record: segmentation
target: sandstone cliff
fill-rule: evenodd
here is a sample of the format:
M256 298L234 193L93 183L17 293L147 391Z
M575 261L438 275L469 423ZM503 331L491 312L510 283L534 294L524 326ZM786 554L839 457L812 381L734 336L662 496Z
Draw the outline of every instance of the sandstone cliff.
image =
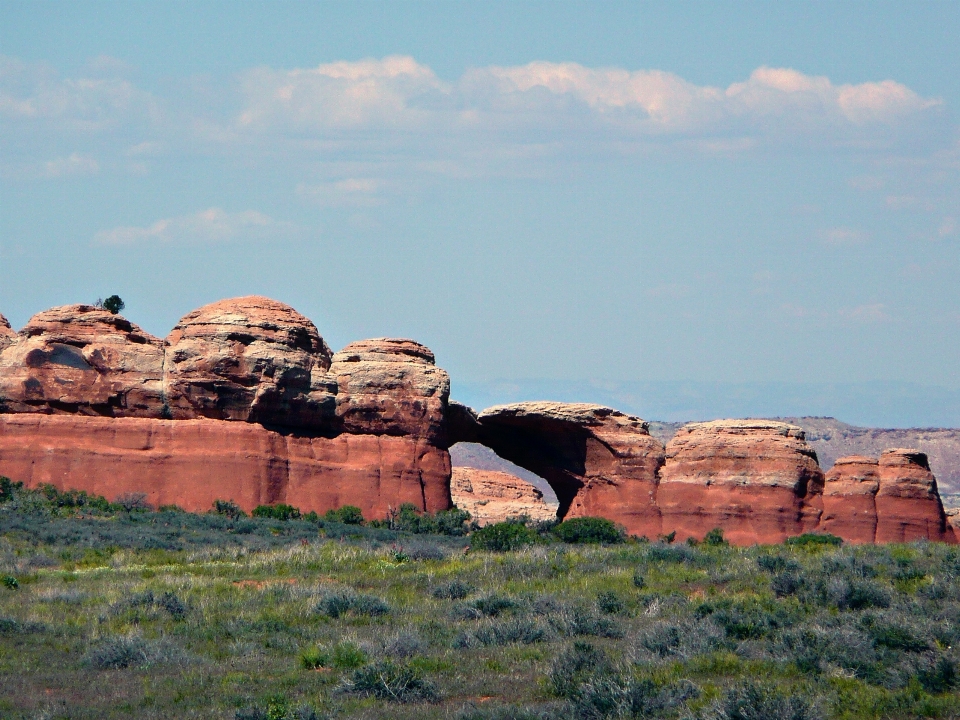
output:
M380 339L356 343L334 357L312 322L285 304L255 296L216 302L185 315L165 341L152 337L122 317L91 306L71 305L37 314L18 334L4 333L0 361L0 472L32 486L42 482L101 493L111 499L126 492L145 492L154 503L175 503L191 510L208 510L214 499L232 499L248 510L262 503L285 502L320 512L346 504L359 505L368 517L380 517L406 501L432 512L449 508L450 459L443 440L449 380L427 348L407 340Z
M679 539L702 538L711 528L720 527L731 541L742 544L780 542L787 537L810 531L817 527L822 509L823 476L814 451L805 443L803 430L789 424L758 420L722 420L704 423L693 423L682 428L666 446L666 462L661 472L657 501L663 516L664 527L676 532Z
M625 526L629 532L654 537L661 531L660 515L655 502L657 472L663 461L663 446L647 433L646 423L638 418L599 405L533 402L492 407L475 416L464 407L451 404L450 436L452 441L482 442L501 456L545 478L554 489L559 503L558 517L604 516Z
M557 519L557 504L546 504L542 493L534 486L515 476L502 472L463 467L457 467L452 470L451 483L451 496L454 504L459 508L467 511L478 525L500 522L513 517L526 516L535 522Z

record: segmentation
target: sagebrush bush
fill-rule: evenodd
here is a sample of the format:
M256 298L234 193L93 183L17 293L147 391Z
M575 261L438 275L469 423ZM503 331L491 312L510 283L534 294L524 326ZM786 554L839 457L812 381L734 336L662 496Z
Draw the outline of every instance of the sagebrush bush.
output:
M471 537L471 546L479 549L500 552L506 552L519 549L524 546L535 544L538 540L537 533L523 522L513 520L490 524L474 532Z
M361 695L368 695L391 702L403 703L422 701L434 701L438 699L438 693L434 684L423 678L420 672L408 664L396 663L388 659L359 668L353 672L350 681L342 688L346 692Z
M365 594L360 594L350 591L339 591L327 594L316 604L315 611L335 619L347 614L371 616L375 617L390 613L390 606L379 597Z
M615 544L624 542L626 538L626 531L608 519L597 517L578 517L560 522L551 531L564 542L571 543L592 543Z
M272 519L282 521L292 520L301 518L301 512L298 508L285 504L279 503L270 505L258 505L252 512L253 517Z

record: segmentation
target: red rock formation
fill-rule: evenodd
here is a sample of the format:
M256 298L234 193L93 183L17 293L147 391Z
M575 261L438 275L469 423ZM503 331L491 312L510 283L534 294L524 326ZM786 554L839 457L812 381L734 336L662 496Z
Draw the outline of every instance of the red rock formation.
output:
M163 341L151 336L121 316L89 305L70 305L52 309L33 316L15 339L0 352L0 406L5 412L24 413L73 413L119 417L156 416L162 407Z
M666 461L661 471L657 500L663 519L663 532L675 531L679 540L691 537L701 539L710 530L717 527L723 529L725 537L735 544L774 543L816 528L820 516L823 479L815 453L805 444L802 429L784 423L762 420L721 420L704 423L693 423L681 428L666 448Z
M907 542L919 539L946 541L953 540L952 533L949 533L945 515L937 488L936 479L930 470L926 455L916 450L906 449L891 449L883 452L879 460L879 489L876 497L877 519L876 542Z
M31 487L49 482L61 489L82 489L114 499L125 493L144 492L152 505L177 504L190 511L208 511L215 499L232 500L248 511L260 504L283 502L318 513L347 504L359 506L367 518L384 518L390 508L407 502L431 513L449 508L449 455L416 438L344 434L334 438L284 435L251 423L210 420L173 420L0 414L0 472Z
M503 472L465 467L453 467L451 479L451 495L454 505L468 512L478 525L500 522L512 517L525 516L536 522L556 519L557 505L550 506L544 500L543 494L531 484L513 475Z
M946 533L946 542L960 543L960 508L946 508L945 512L947 524Z
M432 443L442 443L445 433L445 420L450 386L449 377L445 371L435 366L433 352L413 340L380 338L352 343L334 355L330 374L337 382L336 415L344 432L369 434L406 435L423 438Z
M2 352L4 348L13 343L17 337L16 333L13 331L8 320L0 313L0 352Z
M177 419L204 417L326 430L334 418L336 390L334 380L326 375L332 354L312 322L284 304L259 295L218 301L185 315L168 336L165 371L165 393L170 416Z
M490 447L502 457L546 479L555 491L559 502L558 517L603 516L623 525L629 533L654 537L660 532L660 517L655 501L657 471L663 461L663 446L647 432L647 424L638 418L599 405L541 402L528 402L489 408L477 416L462 406L451 405L450 441L479 441Z
M848 542L856 544L873 543L876 537L877 523L876 497L880 483L879 465L876 459L863 456L851 456L837 459L835 465L826 473L823 495L823 513L817 530L839 536Z

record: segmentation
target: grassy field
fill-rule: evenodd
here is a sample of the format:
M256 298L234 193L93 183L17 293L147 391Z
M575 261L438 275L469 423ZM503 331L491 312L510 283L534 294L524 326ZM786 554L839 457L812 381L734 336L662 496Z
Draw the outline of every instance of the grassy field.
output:
M478 549L481 537L419 534L318 519L253 518L107 506L8 489L0 500L0 718L459 718L704 718L757 719L960 717L960 550L937 543L848 548L817 538L782 546L732 548L721 541L689 545L634 541L582 544L576 532L507 528L498 538L527 545L504 553Z

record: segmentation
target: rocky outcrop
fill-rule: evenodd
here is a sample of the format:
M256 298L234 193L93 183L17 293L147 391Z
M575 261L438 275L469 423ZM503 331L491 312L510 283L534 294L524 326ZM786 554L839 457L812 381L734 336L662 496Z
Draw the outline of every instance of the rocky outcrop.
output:
M818 530L836 535L851 543L860 544L875 542L877 527L877 509L876 498L880 485L880 473L878 459L864 456L850 456L838 459L832 468L826 473L823 496L823 512Z
M947 528L946 534L947 540L956 543L960 543L960 508L952 507L945 509Z
M941 540L952 540L952 533L948 533L946 518L938 492L936 479L930 470L926 454L912 449L891 449L883 452L879 459L879 489L876 496L877 522L876 542L907 542L920 539Z
M0 353L0 408L3 412L24 413L62 413L119 417L157 417L162 407L164 349L163 342L145 332L121 316L90 305L69 305L38 313Z
M12 330L11 326L7 318L0 314L0 353L7 346L15 341L16 337L16 333Z
M215 499L232 500L248 512L258 505L281 502L320 512L347 504L359 506L367 518L382 518L405 502L430 512L449 509L449 456L415 438L344 434L331 438L278 433L255 423L231 422L206 419L178 420L85 417L73 415L0 414L0 472L31 487L48 482L61 489L81 489L114 499L126 493L145 493L151 505L176 504L190 511L207 511Z
M454 467L451 476L451 495L454 505L469 512L474 521L481 526L521 516L525 516L536 522L556 519L557 504L550 506L544 500L543 494L534 486L515 476L502 472L463 467Z
M726 537L737 544L774 543L817 528L822 508L823 477L814 451L804 442L803 430L795 426L766 420L721 420L704 423L693 423L681 428L666 447L666 460L660 474L657 503L662 514L664 531L676 532L677 539L702 538L712 528L722 528Z
M540 402L530 402L492 407L475 416L465 407L451 404L449 430L451 441L481 442L508 460L546 479L555 491L559 504L558 517L604 516L624 526L630 533L655 537L661 529L660 516L655 500L658 469L663 461L663 446L647 432L647 424L641 419L599 405Z
M336 382L327 374L331 361L331 352L312 322L287 305L259 296L250 296L211 303L184 316L168 336L164 377L166 413L174 419L208 418L254 422L332 432L336 405Z
M434 354L426 347L411 340L380 338L350 344L334 355L329 374L337 383L336 415L342 431L353 433L417 436L433 443L445 442L445 419L450 389L449 375L435 366Z
M145 492L153 501L206 510L214 498L233 499L247 509L261 502L286 502L320 512L346 504L359 505L369 517L382 517L405 501L430 512L449 508L450 461L444 438L449 379L426 347L407 340L379 339L352 344L335 358L312 322L285 304L255 295L212 303L184 316L164 342L147 334L121 316L87 305L64 306L35 315L19 334L1 333L4 345L0 354L0 472L30 485L41 482L106 494L111 499L124 492Z

